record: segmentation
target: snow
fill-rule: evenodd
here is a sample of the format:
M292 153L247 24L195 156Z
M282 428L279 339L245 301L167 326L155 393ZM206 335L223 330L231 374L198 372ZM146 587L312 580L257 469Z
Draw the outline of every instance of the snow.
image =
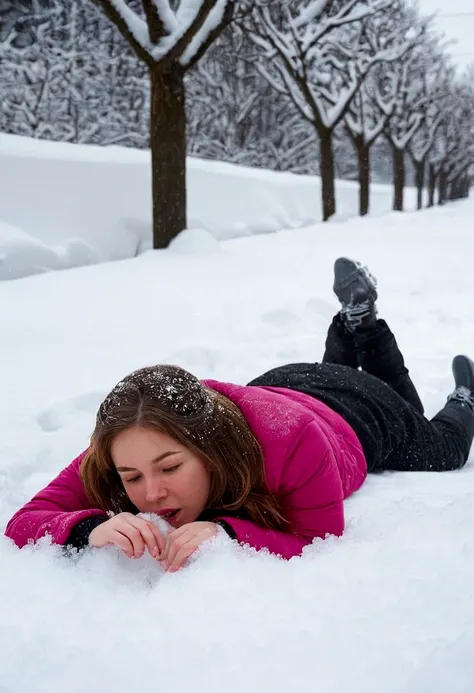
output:
M157 15L164 31L164 35L156 42L151 41L149 28L147 22L143 19L131 8L126 0L109 0L109 4L120 16L137 42L157 63L178 48L178 55L174 57L179 59L184 67L190 63L197 52L207 39L209 35L221 22L229 0L215 0L202 25L195 35L187 45L181 47L181 41L197 20L204 4L204 0L180 0L176 12L171 8L169 0L152 0Z
M306 8L300 10L298 17L294 20L294 24L295 28L299 28L302 26L308 26L312 22L319 17L326 8L328 4L328 0L315 0L309 4Z
M58 143L0 134L0 184L2 192L0 220L10 228L0 233L0 280L24 277L37 272L134 257L151 247L151 166L149 152L116 147L101 147ZM321 219L321 195L319 178L247 168L230 164L189 158L188 163L188 229L172 248L176 253L192 247L198 252L203 243L218 252L220 246L215 241L308 226ZM358 214L358 184L351 182L337 181L339 221ZM373 185L372 190L372 213L377 216L391 210L393 194L391 186ZM408 189L407 207L414 210L416 203L415 191Z
M170 6L169 0L153 0L157 11L158 15L163 23L165 29L169 34L176 30L177 26L177 19L175 14Z
M162 38L153 48L151 54L155 61L159 61L176 48L187 33L196 23L204 5L204 0L180 0L175 16L175 24L172 32ZM207 39L210 33L220 24L229 0L214 0L214 4L211 9L206 11L205 20L189 43L181 48L178 57L183 66L187 66L199 49Z
M10 693L109 692L221 693L307 692L342 693L472 693L474 617L474 470L471 461L462 471L444 474L387 474L371 477L346 504L347 531L342 538L316 542L299 558L287 562L241 549L222 537L206 546L184 571L167 575L147 556L133 562L111 549L89 552L74 561L48 545L19 550L0 537L0 690ZM270 174L196 163L194 180L203 177L200 193L217 229L225 203L229 204L226 224L245 217L249 236L221 242L202 225L182 235L168 251L147 252L131 259L33 276L0 284L2 387L0 397L0 530L14 511L86 446L100 401L132 369L161 361L181 365L197 375L243 383L279 363L320 359L327 327L338 306L331 290L333 259L342 254L365 261L378 279L380 313L393 327L430 416L440 409L453 386L449 363L454 353L474 351L473 200L421 213L395 214L250 235L256 199L267 200L263 219L274 203L282 210L293 194L295 216L312 187L287 175L278 187ZM127 188L145 167L140 154L109 151L110 162L78 147L78 156L43 156L33 147L17 157L11 173L17 184L25 173L28 233L39 240L74 236L78 207L65 216L75 186L95 234L103 227L107 202L113 228ZM222 198L225 185L238 188L239 204ZM70 176L71 193L65 200L60 178ZM17 209L10 201L13 188L9 187L1 211ZM139 185L128 189L128 204L136 203ZM98 206L98 197L113 184L118 188ZM35 180L46 199L34 191ZM24 229L18 218L10 225Z
M387 7L387 0L359 8L354 7L357 3L353 0L347 3L333 16L322 16L327 7L325 2L311 3L294 18L288 10L289 29L277 27L268 8L264 7L258 10L260 34L253 39L266 53L269 60L274 56L273 66L275 75L264 67L259 68L260 73L276 91L290 95L291 99L304 118L313 123L319 120L326 129L333 130L342 120L348 107L361 87L361 82L366 78L377 63L396 61L407 52L409 45L402 35L395 37L395 45L385 50L375 48L376 42L362 36L364 28L358 21ZM358 27L349 33L340 28L350 24ZM311 74L311 80L304 79L304 89L300 83L300 76ZM339 59L333 49L344 56L345 60ZM331 30L339 28L334 36Z
M134 11L129 7L126 0L109 0L109 3L120 16L126 24L131 34L141 47L149 51L151 47L147 23Z
M212 8L201 28L190 42L180 59L181 64L185 67L191 62L201 47L208 38L211 33L220 26L224 18L224 14L229 1L230 0L219 0Z

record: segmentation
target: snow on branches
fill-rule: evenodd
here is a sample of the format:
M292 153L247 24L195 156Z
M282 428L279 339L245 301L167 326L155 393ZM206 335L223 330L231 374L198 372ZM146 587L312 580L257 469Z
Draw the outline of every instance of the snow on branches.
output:
M167 61L171 63L179 63L185 71L194 65L215 39L222 27L230 21L234 10L235 0L182 0L175 2L168 0L141 0L142 12L137 12L128 0L97 0L105 12L131 44L138 56L149 65Z
M385 29L387 17L401 6L403 0L339 0L327 2L320 0L298 3L274 2L270 4L265 0L257 0L247 21L247 30L264 57L258 66L261 73L277 92L290 97L303 118L313 125L320 140L320 161L324 218L328 220L336 211L334 179L335 175L332 138L335 130L343 122L369 74L377 64L395 62L410 49L411 42L406 24L398 29L393 22ZM377 122L375 135L379 134L382 126Z
M256 4L248 27L253 40L263 51L267 60L260 67L261 72L276 90L289 95L303 116L318 127L333 129L341 122L348 109L349 105L373 66L380 61L388 62L397 60L409 47L409 40L400 34L387 36L385 42L369 41L365 34L365 20L388 12L399 0L348 0L336 3L317 0L296 11L290 6L271 7L261 2Z

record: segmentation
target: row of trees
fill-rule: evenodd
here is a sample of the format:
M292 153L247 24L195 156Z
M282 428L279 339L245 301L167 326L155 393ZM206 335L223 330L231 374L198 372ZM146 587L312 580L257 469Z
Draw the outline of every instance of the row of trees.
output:
M2 0L0 6L0 131L61 141L110 145L115 144L144 148L148 146L149 134L149 90L147 69L128 49L117 30L89 0Z
M360 214L369 212L372 153L392 152L395 210L403 210L407 162L415 170L419 209L423 206L425 185L428 205L468 195L473 154L474 71L459 75L450 63L442 40L434 33L430 20L420 16L406 0L131 0L14 0L5 0L0 12L0 55L2 59L0 128L6 131L78 142L116 143L152 147L154 247L163 247L186 226L186 153L299 172L314 172L318 163L322 181L323 218L327 221L336 211L335 174L354 175L354 159L360 186Z
M412 5L402 0L356 0L271 3L261 0L245 18L241 26L265 57L259 63L259 71L281 97L290 99L302 119L312 126L319 144L324 221L336 213L334 139L337 128L342 126L355 148L359 169L361 216L369 212L371 171L370 156L373 145L382 137L389 143L393 156L394 210L403 211L407 155L411 158L416 171L419 209L423 204L423 189L429 172L429 204L433 206L436 185L439 189L439 201L467 193L470 166L474 160L472 111L474 91L473 73L459 79L446 55L441 39L432 31L430 19L422 18Z

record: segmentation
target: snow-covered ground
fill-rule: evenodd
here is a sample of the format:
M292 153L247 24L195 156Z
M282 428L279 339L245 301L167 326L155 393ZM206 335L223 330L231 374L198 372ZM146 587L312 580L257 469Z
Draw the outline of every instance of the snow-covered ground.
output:
M133 257L151 246L150 153L117 147L80 146L64 143L55 143L0 134L0 279L12 279L46 271ZM315 177L273 172L190 158L188 162L188 227L194 231L205 230L220 240L307 226L321 220L320 181ZM358 211L358 188L355 183L338 181L338 219L357 216ZM372 214L377 215L388 213L392 204L391 186L374 185L372 189ZM407 209L414 209L415 193L410 188L407 192Z
M389 474L373 477L347 503L347 530L343 538L317 542L300 558L287 562L216 543L180 573L165 576L151 560L130 561L107 549L70 561L53 547L19 550L0 537L0 692L5 693L91 693L158 693L235 693L473 693L474 681L474 459L462 471L445 474ZM0 344L0 530L14 511L87 445L98 403L115 382L134 368L158 361L176 362L201 375L242 383L273 366L286 362L321 358L327 325L338 305L331 291L333 259L342 254L366 261L379 279L380 313L394 328L430 415L442 406L452 386L449 361L456 352L474 353L473 200L426 212L342 222L219 242L206 231L185 234L167 251L149 252L132 259L44 274L0 284L1 339ZM28 233L34 234L34 219L50 222L59 243L63 201L44 179L39 181L50 206L38 194L31 204ZM92 223L99 212L95 198L84 200ZM211 186L206 198L209 210L219 202ZM121 195L110 191L110 216L114 217L113 200L122 205ZM117 182L122 176L119 165L109 167ZM258 189L258 175L248 190Z

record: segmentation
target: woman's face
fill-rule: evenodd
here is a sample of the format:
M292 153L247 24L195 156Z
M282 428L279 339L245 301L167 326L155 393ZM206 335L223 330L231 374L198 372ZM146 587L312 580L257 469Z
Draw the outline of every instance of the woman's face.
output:
M206 508L210 489L209 473L204 463L196 453L183 446L166 433L138 426L120 432L114 439L111 446L112 459L123 483L127 495L140 512L162 514L172 526L177 527L195 521Z

